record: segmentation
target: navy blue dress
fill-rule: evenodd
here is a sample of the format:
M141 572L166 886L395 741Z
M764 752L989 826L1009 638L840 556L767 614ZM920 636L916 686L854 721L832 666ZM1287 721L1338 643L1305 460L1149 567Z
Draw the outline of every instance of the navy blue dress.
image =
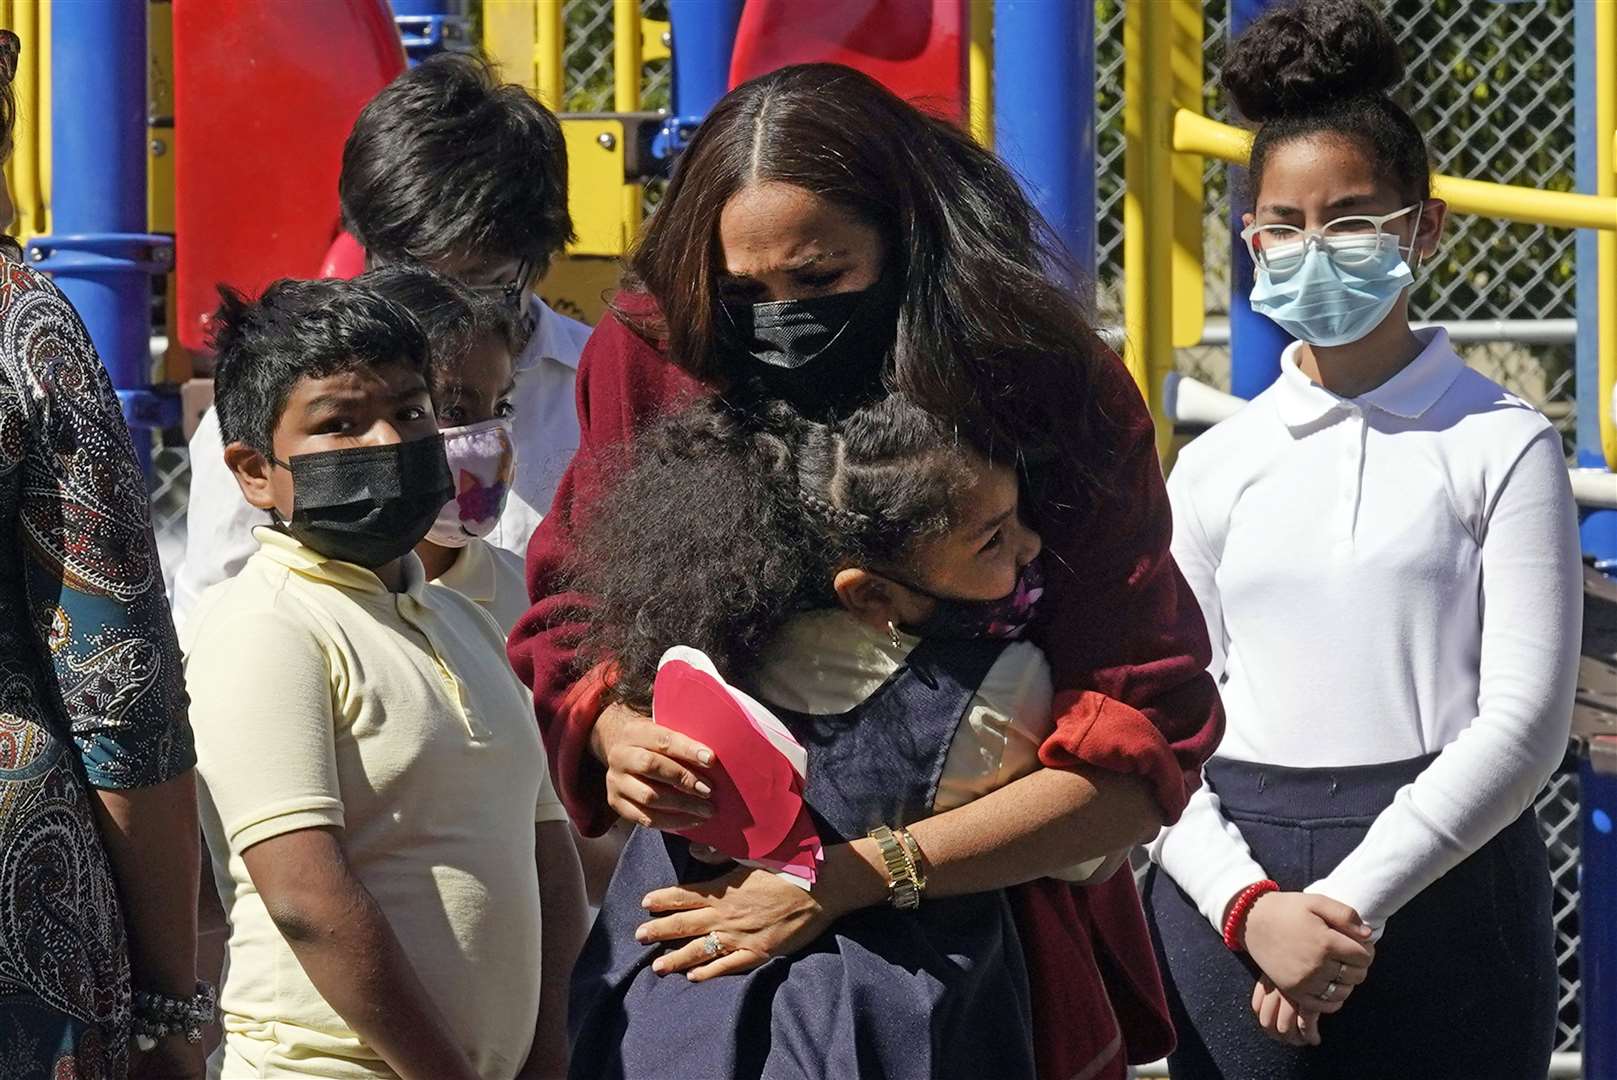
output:
M1034 1077L1030 995L1022 949L1004 891L925 901L912 913L879 906L845 916L805 950L773 959L751 972L692 984L681 974L658 976L649 968L661 948L637 944L632 932L646 917L639 901L653 889L711 878L725 871L690 859L685 840L638 828L626 847L572 978L572 1078L639 1080L828 1080L869 1076L893 1080L1014 1080ZM776 710L808 751L806 796L826 844L863 837L875 826L908 824L930 815L948 749L976 690L1007 643L997 640L949 641L928 638L911 651L905 666L864 703L845 714L812 716Z

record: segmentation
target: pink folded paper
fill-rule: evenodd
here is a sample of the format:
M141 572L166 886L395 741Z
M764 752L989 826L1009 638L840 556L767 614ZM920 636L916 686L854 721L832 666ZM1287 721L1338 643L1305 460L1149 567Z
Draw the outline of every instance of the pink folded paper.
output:
M714 813L707 821L679 833L696 843L705 844L736 860L780 872L806 886L814 882L824 849L802 797L808 755L781 721L762 704L723 680L708 657L694 649L677 645L663 655L654 687L653 714L655 721L701 742L715 753L715 763L703 772L712 789L710 800Z

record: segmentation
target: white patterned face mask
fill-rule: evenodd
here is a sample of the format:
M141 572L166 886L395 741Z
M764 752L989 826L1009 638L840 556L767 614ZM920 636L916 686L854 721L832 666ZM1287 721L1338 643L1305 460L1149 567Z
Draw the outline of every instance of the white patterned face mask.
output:
M444 507L427 535L428 540L443 547L460 548L492 532L504 508L514 474L516 456L509 418L497 418L476 424L442 430L441 434L454 485L455 495Z

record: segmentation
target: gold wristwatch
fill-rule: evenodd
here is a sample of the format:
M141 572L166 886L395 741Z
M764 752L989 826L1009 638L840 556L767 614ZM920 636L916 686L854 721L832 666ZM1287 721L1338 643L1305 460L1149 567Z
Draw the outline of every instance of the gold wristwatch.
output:
M894 830L886 826L880 826L869 832L869 838L877 843L888 878L889 902L899 910L910 911L918 908L927 883L920 869L920 848L904 829Z

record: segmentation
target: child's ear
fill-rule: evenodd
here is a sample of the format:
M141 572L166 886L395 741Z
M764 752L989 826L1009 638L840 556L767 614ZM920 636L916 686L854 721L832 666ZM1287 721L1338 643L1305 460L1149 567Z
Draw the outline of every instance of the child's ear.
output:
M270 473L273 467L265 454L239 441L230 444L224 448L225 463L234 475L246 501L257 509L270 510L276 506Z
M893 590L885 579L859 568L846 568L837 572L833 582L833 588L842 607L861 621L885 634L890 623L899 620Z
M1446 222L1448 206L1443 199L1428 198L1422 205L1417 222L1414 244L1423 259L1430 258L1436 254L1442 232Z

